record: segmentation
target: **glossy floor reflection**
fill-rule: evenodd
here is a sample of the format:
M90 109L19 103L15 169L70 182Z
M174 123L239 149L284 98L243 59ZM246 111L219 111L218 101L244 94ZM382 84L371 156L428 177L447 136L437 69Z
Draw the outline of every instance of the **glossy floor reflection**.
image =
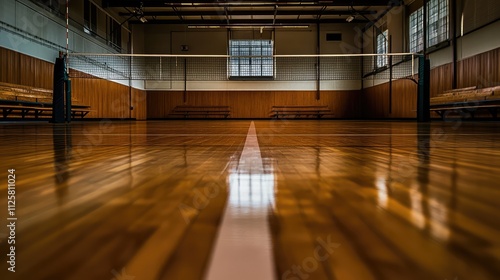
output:
M218 232L207 274L206 280L231 279L249 280L258 279L274 279L275 276L271 235L268 221L268 217L273 210L274 196L274 176L272 167L263 164L254 123L252 122L241 154L238 162L231 162L228 180L229 186L229 199Z
M7 182L7 169L16 168L16 274L7 271L7 196L7 183L0 186L0 279L159 279L205 279L215 259L218 236L230 207L242 212L242 216L232 217L236 225L246 217L267 230L272 246L274 260L271 265L277 279L496 279L500 272L500 148L500 124L495 122L476 123L442 122L420 125L413 122L298 121L287 120L254 121L257 144L246 145L251 121L223 121L84 122L70 125L30 124L0 124L0 172ZM263 270L260 259L251 264L254 270ZM251 256L246 249L242 249L240 258ZM242 238L241 245L252 243L248 239Z

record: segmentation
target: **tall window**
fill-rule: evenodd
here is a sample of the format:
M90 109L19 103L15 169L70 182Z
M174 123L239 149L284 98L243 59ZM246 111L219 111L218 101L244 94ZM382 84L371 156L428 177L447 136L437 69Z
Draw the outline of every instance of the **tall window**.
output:
M229 45L229 53L230 57L229 62L229 76L235 78L252 78L259 77L266 78L273 77L274 72L273 57L273 40L230 40Z
M57 0L47 0L43 1L38 1L37 4L42 5L43 5L49 9L47 10L49 10L56 15L62 18L64 18L66 13L66 7L65 2L64 2Z
M448 0L429 0L427 8L427 46L430 47L445 41L448 40ZM423 50L423 6L410 15L409 22L409 48L411 52L418 52Z
M97 31L97 8L93 3L88 0L84 0L84 32L88 34L95 35L96 35Z
M108 17L109 25L108 23L109 28L108 33L108 43L113 47L118 50L121 50L121 28L120 24L110 17Z
M386 30L382 32L377 35L377 54L387 54L388 52L388 31L386 28ZM376 63L376 67L378 68L382 67L387 66L388 62L388 58L387 56L379 55L381 56L377 56Z
M432 46L444 41L448 40L448 0L432 0L428 2L428 46Z
M415 53L423 50L423 9L421 8L416 11L410 15L409 22L409 36L410 52L411 52Z

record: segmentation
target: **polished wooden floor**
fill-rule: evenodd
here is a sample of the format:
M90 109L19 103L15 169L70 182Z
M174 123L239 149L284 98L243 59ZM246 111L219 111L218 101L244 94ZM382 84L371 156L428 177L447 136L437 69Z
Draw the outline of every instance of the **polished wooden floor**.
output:
M87 122L68 125L33 124L0 124L0 219L0 279L114 279L119 280L162 279L203 279L211 264L211 256L226 206L249 204L266 210L273 248L274 279L500 279L500 122L438 122L427 124L408 122L388 122L261 120L254 122L263 167L249 174L237 173L251 121L208 121ZM16 169L16 273L7 272L7 169ZM244 174L245 178L272 189L268 198L270 205L258 201L263 197L238 188ZM240 255L251 256L248 252L242 251Z

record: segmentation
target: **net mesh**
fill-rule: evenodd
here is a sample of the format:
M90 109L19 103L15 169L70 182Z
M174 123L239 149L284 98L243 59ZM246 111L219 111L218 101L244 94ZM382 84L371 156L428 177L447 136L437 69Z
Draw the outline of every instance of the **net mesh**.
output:
M362 55L331 55L315 56L311 55L293 56L217 56L129 55L81 54L73 54L68 58L71 78L99 78L113 80L149 80L172 81L221 81L233 79L253 79L266 78L278 81L344 80L379 79L398 79L412 77L415 73L417 56L410 54Z

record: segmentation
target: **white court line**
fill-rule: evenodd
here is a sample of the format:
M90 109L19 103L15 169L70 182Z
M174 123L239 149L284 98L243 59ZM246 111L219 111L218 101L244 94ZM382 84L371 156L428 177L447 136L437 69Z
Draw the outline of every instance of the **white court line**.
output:
M282 134L278 132L274 133L273 132L265 134L266 136L273 135L285 137L306 137L310 136L329 137L362 137L385 136L427 136L442 135L463 136L500 136L500 133L480 133L476 134L470 133L451 133L435 134L401 133L371 133L351 134L347 133L339 134L319 134L315 133L307 134ZM151 136L174 137L204 137L217 136L219 137L236 136L240 137L247 136L247 134L132 134L94 133L72 133L71 136ZM49 133L45 134L39 133L37 134L1 134L0 136L43 136L64 135L66 134L51 134Z
M212 253L205 279L210 280L275 280L275 267L274 263L270 228L269 227L268 216L274 200L274 175L267 172L265 174L254 124L251 122L244 147L236 168L231 171L229 177L230 190L229 197Z

